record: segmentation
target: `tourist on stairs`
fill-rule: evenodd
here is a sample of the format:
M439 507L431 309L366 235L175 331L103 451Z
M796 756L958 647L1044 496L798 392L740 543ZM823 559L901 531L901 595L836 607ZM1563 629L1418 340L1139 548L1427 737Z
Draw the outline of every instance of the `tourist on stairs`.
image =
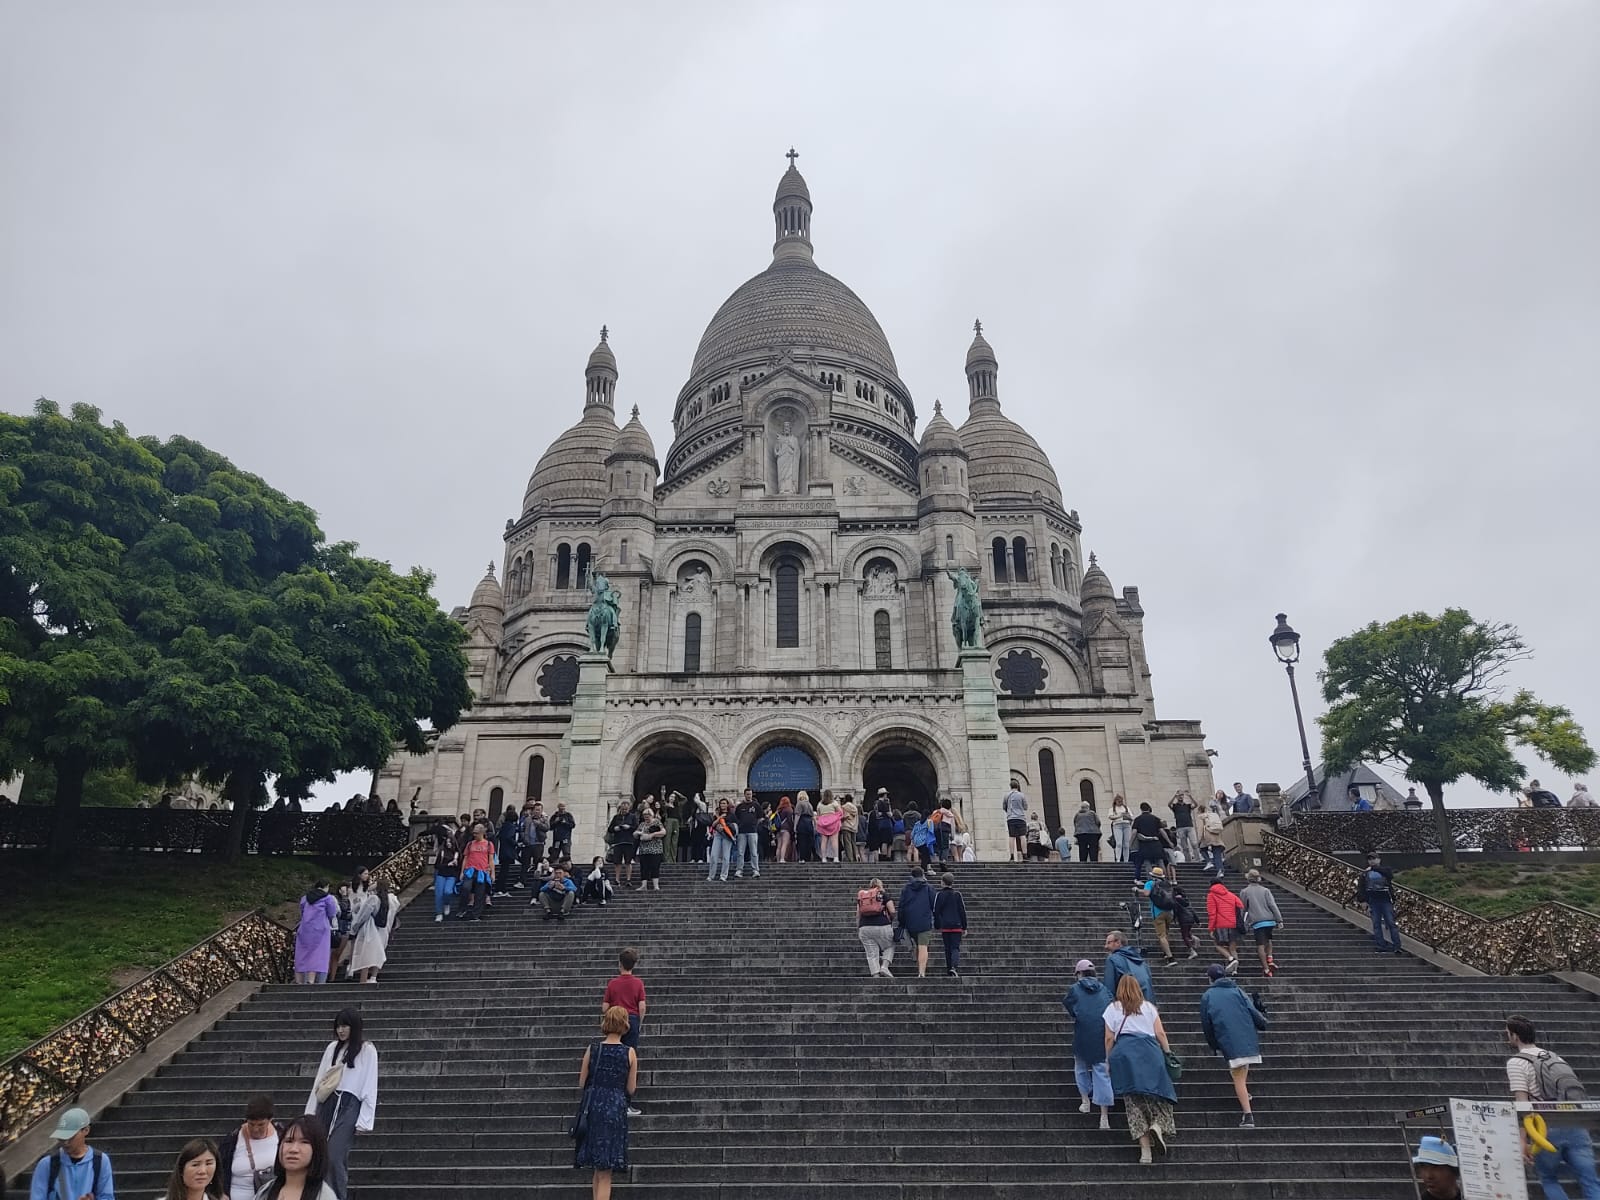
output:
M894 956L894 941L892 924L894 916L894 905L886 897L881 879L874 877L868 886L856 893L856 909L858 921L858 937L865 951L870 976L892 978L891 966Z
M218 1148L207 1139L195 1139L185 1144L180 1151L161 1200L224 1200L225 1194L218 1176Z
M386 905L385 897L367 887L365 878L352 880L352 932L354 936L354 946L348 968L350 980L366 983L375 983L379 971L386 962L386 941L380 921L386 923L393 917L392 908Z
M1050 848L1043 823L1037 811L1031 811L1028 816L1025 827L1026 856L1029 861L1048 861Z
M861 861L861 846L864 842L863 815L862 808L855 803L851 794L845 793L841 805L843 819L840 831L840 859L848 863Z
M1088 801L1080 801L1079 809L1074 818L1074 838L1078 847L1080 862L1098 862L1102 825L1100 819Z
M1107 1065L1104 1013L1113 998L1112 992L1097 979L1094 965L1089 959L1079 959L1075 967L1076 982L1063 999L1063 1005L1073 1022L1073 1049L1075 1078L1081 1099L1079 1113L1088 1114L1096 1104L1100 1109L1100 1130L1109 1130L1109 1108L1115 1101Z
M833 800L830 792L824 791L822 800L817 809L815 818L819 844L819 855L823 862L839 862L839 836L843 826L843 807Z
M581 1062L579 1083L585 1117L584 1135L576 1141L574 1167L593 1169L591 1200L610 1200L613 1172L628 1170L628 1102L637 1085L638 1063L636 1052L621 1042L629 1028L628 1013L618 1005L605 1011L600 1024L603 1040L588 1046Z
M933 891L927 884L922 867L912 867L910 878L903 888L897 906L897 913L900 926L916 946L917 978L925 978L929 945L932 939L934 924Z
M636 890L660 890L660 874L665 851L666 827L654 810L647 807L642 812L639 825L635 832L641 880Z
M1509 1088L1514 1101L1566 1102L1587 1100L1587 1093L1570 1065L1559 1055L1538 1046L1536 1028L1526 1016L1512 1015L1505 1020L1505 1039L1513 1054L1505 1061ZM1578 1125L1551 1124L1543 1136L1552 1149L1530 1147L1524 1135L1524 1147L1540 1178L1546 1200L1567 1200L1567 1193L1558 1178L1563 1164L1573 1174L1585 1200L1600 1200L1600 1184L1591 1137L1587 1129Z
M229 1196L250 1197L272 1180L280 1133L273 1120L275 1108L271 1096L255 1095L247 1100L242 1124L228 1133L220 1142L218 1154L218 1180L220 1193Z
M1112 844L1115 862L1129 862L1133 816L1121 794L1115 794L1113 799L1110 811L1110 819L1112 830Z
M331 948L331 931L338 921L339 904L328 892L325 880L317 880L300 900L300 918L295 941L295 983L300 984L318 984L327 982Z
M1420 1200L1462 1200L1459 1160L1456 1150L1446 1141L1439 1136L1425 1136L1420 1141L1417 1154L1412 1160L1416 1174Z
M578 903L588 904L597 903L604 907L613 894L613 886L606 876L603 856L596 855L592 861L590 873L584 877L583 882L579 890ZM539 902L537 893L531 904L536 906Z
M1155 866L1150 868L1149 877L1141 884L1135 884L1134 891L1147 897L1156 935L1164 956L1163 965L1172 965L1175 959L1170 946L1169 931L1174 919L1175 900L1171 883L1167 882L1165 867Z
M456 887L460 871L460 852L448 827L442 823L435 825L431 832L434 848L433 858L435 922L442 922L450 911L451 903L456 895Z
M879 788L873 810L868 823L867 845L873 861L880 862L891 861L894 835L894 823L886 789Z
M1238 970L1237 942L1244 909L1243 901L1227 887L1224 874L1218 873L1214 877L1207 894L1208 928L1224 962L1226 973L1233 976Z
M550 840L550 858L552 863L565 859L570 859L573 834L576 823L575 817L568 811L565 802L558 802L556 811L550 818L549 836Z
M1156 994L1148 965L1139 947L1126 945L1123 933L1117 929L1107 932L1104 947L1108 954L1105 969L1105 983L1114 995L1122 978L1130 975L1139 982L1143 995L1154 1001Z
M1174 1111L1176 1095L1165 1057L1171 1048L1156 1005L1147 999L1136 978L1125 974L1118 983L1114 999L1103 1012L1104 1040L1113 1092L1124 1104L1131 1137L1139 1142L1141 1149L1140 1164L1149 1165L1152 1161L1152 1143L1164 1154L1176 1133Z
M1224 869L1223 821L1221 816L1214 808L1208 808L1199 818L1199 839L1202 861L1213 874L1221 873Z
M63 1196L76 1200L116 1200L110 1156L87 1146L91 1123L89 1112L80 1107L72 1107L62 1114L51 1136L58 1143L52 1151L40 1159L34 1168L30 1188L30 1200L55 1200Z
M1059 828L1053 831L1055 848L1060 862L1067 863L1071 861L1072 837L1063 829Z
M257 1193L254 1200L344 1200L344 1195L332 1185L333 1166L328 1139L323 1123L314 1115L307 1114L295 1119L284 1129L279 1145L272 1181ZM345 1185L342 1167L339 1176L340 1186Z
M1358 883L1355 898L1356 902L1366 904L1371 918L1372 936L1375 952L1401 954L1402 949L1393 903L1393 871L1382 865L1379 853L1373 852L1368 855L1366 867Z
M1149 803L1141 803L1132 824L1132 849L1130 859L1136 883L1140 881L1148 867L1161 864L1166 860L1166 853L1162 822L1154 814Z
M639 822L630 801L625 799L620 802L606 830L606 839L614 869L614 880L619 891L623 886L625 874L627 883L633 882L636 847L635 833Z
M784 863L792 861L794 842L795 811L787 795L780 798L774 819L775 829L775 857L777 862Z
M1281 913L1272 892L1263 884L1260 871L1252 869L1246 874L1247 886L1239 893L1246 910L1245 917L1246 925L1253 933L1264 974L1270 978L1275 974L1276 967L1273 955L1273 937L1275 932L1281 930L1283 923Z
M733 817L738 835L733 862L736 877L743 878L748 864L753 878L760 878L760 833L763 814L752 789L746 788L739 804L734 808ZM805 803L805 792L800 792L800 800Z
M1194 932L1198 919L1184 889L1174 880L1172 884L1173 915L1178 925L1181 938L1188 953L1186 957L1191 960L1199 956L1199 951L1195 943Z
M795 809L795 822L796 861L803 863L813 861L815 857L816 837L816 824L815 815L807 793L802 791L797 794Z
M1227 1061L1236 1095L1242 1110L1241 1128L1254 1128L1255 1124L1248 1087L1249 1066L1261 1064L1258 1031L1268 1028L1268 1019L1227 974L1221 964L1213 964L1206 969L1211 984L1202 995L1200 1007L1202 1031L1209 1046Z
M728 799L718 800L711 828L712 840L707 881L727 882L731 862L738 839Z
M1019 781L1012 778L1009 790L1002 802L1002 810L1006 822L1008 839L1010 843L1010 861L1022 861L1026 856L1026 843L1028 803L1025 795L1021 792Z
M495 896L508 896L512 882L518 879L518 865L521 857L522 827L515 807L507 805L501 823L496 835L498 868L494 890Z
M948 976L959 979L959 966L962 940L967 927L967 916L962 895L955 887L953 875L947 872L941 875L941 887L933 900L933 916L934 926L940 933L942 941Z
M347 1162L357 1132L369 1133L373 1130L378 1090L378 1053L375 1046L364 1039L362 1015L352 1007L340 1010L334 1018L335 1039L328 1044L315 1073L305 1112L316 1117L327 1132L325 1180L340 1200L345 1200L347 1192ZM280 1167L293 1129L293 1123L280 1139Z
M468 905L460 910L459 919L476 921L481 919L494 880L496 867L494 845L487 838L486 826L481 822L475 822L472 828L472 840L468 842L462 854L462 868L458 892L465 892L469 899Z
M545 882L535 898L543 911L545 920L565 920L571 911L577 899L577 887L561 865L557 865L552 871L550 879Z

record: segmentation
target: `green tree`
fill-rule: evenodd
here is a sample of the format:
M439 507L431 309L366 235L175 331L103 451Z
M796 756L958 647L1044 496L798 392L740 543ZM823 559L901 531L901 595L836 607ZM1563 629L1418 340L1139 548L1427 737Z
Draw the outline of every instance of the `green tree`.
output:
M93 769L84 776L82 802L85 807L136 807L141 800L154 804L159 794L159 786L139 782L130 766ZM50 764L35 762L27 765L24 783L19 802L43 804L53 803L57 784L54 771Z
M1512 753L1512 745L1525 746L1564 772L1579 773L1593 766L1597 758L1568 709L1539 702L1527 689L1507 695L1503 680L1514 663L1531 657L1516 628L1508 624L1478 623L1463 609L1448 609L1438 618L1419 612L1381 624L1375 622L1339 640L1328 649L1320 678L1329 710L1321 718L1324 763L1330 773L1347 769L1364 759L1403 766L1405 778L1427 789L1439 831L1443 865L1454 871L1457 857L1444 805L1444 787L1468 776L1494 792L1517 788L1527 772Z

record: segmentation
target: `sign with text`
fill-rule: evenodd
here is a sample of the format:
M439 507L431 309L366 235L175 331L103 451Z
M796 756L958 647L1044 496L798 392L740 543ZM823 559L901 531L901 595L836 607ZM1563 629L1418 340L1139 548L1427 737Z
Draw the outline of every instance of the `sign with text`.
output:
M1516 1105L1510 1100L1475 1100L1451 1098L1450 1106L1461 1173L1462 1200L1528 1200Z

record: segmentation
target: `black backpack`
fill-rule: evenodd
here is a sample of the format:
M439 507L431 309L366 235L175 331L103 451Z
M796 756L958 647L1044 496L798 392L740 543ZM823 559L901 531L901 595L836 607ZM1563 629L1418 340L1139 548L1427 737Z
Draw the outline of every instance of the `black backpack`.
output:
M49 1166L46 1196L54 1196L62 1167L62 1156L64 1151L58 1147L49 1157ZM102 1169L103 1156L91 1148L87 1150L91 1161L92 1179L90 1193L94 1194L98 1192Z
M384 928L387 924L389 913L389 897L381 897L379 907L373 918L373 924L379 928Z
M1535 1054L1520 1053L1516 1056L1535 1064L1538 1090L1542 1093L1541 1099L1548 1101L1582 1101L1587 1099L1586 1090L1573 1069L1562 1057L1551 1052L1542 1050Z
M1158 879L1154 883L1150 891L1149 896L1152 906L1157 909L1165 911L1172 911L1176 906L1173 890L1171 885L1164 880Z

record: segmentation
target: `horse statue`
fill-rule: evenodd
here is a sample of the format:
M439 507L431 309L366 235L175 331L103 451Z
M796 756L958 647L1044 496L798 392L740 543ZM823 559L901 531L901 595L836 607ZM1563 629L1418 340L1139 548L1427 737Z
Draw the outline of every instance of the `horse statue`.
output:
M951 628L958 650L978 647L981 627L984 620L977 581L963 567L952 573L947 569L945 573L955 586L956 596L951 617Z
M593 600L587 616L586 626L592 653L604 653L610 658L619 640L620 628L620 596L605 574L594 569L590 574L589 587Z

